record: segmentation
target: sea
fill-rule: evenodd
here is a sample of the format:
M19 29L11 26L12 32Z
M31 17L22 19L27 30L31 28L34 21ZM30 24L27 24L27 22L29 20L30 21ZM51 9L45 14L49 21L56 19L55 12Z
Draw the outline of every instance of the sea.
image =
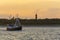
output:
M22 27L22 31L7 31L6 29L7 27L0 26L0 40L60 40L60 25L59 27L55 26L56 27L50 26L24 26Z

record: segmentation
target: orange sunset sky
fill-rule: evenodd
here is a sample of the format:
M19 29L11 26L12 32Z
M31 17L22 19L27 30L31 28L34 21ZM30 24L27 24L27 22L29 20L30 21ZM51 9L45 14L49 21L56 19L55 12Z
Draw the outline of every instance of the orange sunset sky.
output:
M18 14L20 18L25 18L23 19L27 18L29 19L30 18L34 18L35 13L37 12L38 17L39 18L60 18L60 0L0 0L0 18L9 18L10 14L12 14L10 15L16 17L16 14ZM39 11L37 11L37 10L38 10Z

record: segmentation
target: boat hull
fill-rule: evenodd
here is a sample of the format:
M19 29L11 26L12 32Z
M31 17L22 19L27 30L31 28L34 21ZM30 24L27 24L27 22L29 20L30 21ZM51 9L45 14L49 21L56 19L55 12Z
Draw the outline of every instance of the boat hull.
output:
M22 30L22 26L18 27L12 28L7 28L7 31L13 31L18 30Z

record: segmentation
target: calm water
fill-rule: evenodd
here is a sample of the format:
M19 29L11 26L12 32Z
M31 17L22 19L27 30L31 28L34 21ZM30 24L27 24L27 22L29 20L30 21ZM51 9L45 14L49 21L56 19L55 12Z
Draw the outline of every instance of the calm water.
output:
M40 27L34 27L30 26L32 27L23 27L23 30L21 31L6 31L6 27L0 27L0 40L60 40L60 27L51 27L53 26L49 27L42 27L44 26Z

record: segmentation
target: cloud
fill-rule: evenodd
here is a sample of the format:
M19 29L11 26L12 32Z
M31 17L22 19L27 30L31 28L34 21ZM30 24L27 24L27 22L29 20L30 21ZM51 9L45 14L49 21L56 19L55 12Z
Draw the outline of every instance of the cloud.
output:
M60 8L50 8L49 7L48 12L52 13L56 13L60 12Z

